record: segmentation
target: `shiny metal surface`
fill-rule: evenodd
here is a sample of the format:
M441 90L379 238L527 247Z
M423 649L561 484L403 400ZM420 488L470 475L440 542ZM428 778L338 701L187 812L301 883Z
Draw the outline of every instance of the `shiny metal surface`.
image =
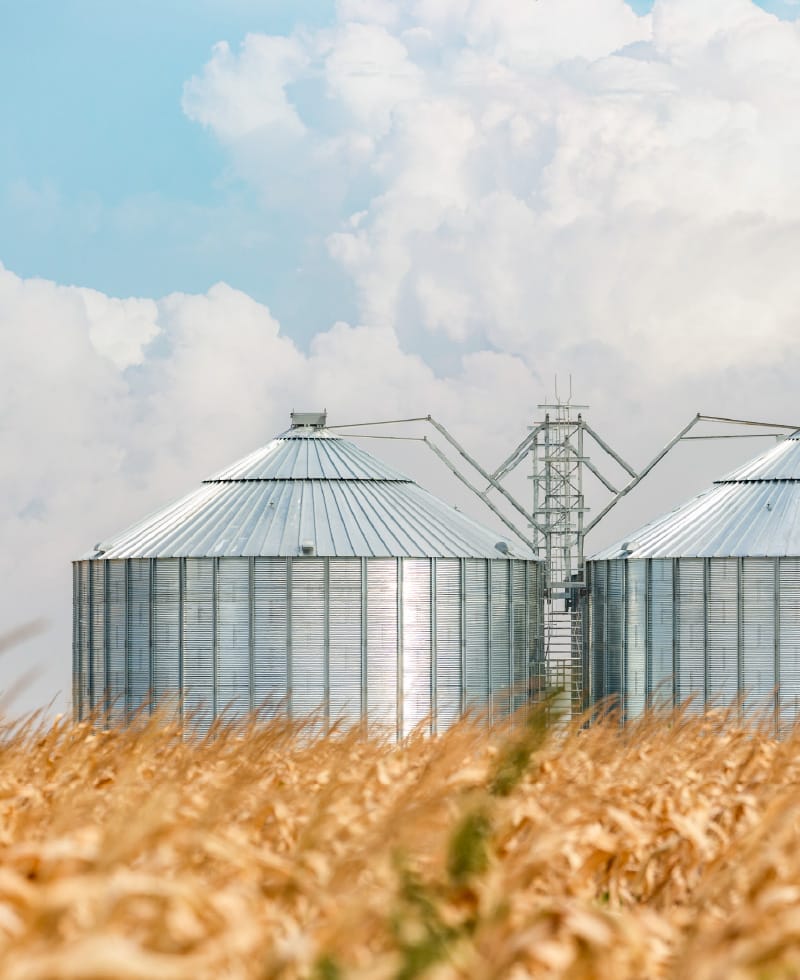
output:
M297 556L310 544L318 557L503 557L497 545L502 542L511 558L534 558L522 543L505 539L476 522L346 440L316 429L295 429L208 480L190 494L107 540L83 557L123 558L136 557Z
M177 697L200 731L222 713L235 715L265 705L267 712L287 710L297 718L317 712L321 725L361 721L403 737L426 719L428 731L443 731L469 707L485 710L497 721L526 700L537 660L542 656L540 631L542 594L541 565L532 562L482 559L252 558L228 557L213 559L181 558L78 561L75 565L75 625L76 714L80 719L94 712L118 722Z
M501 539L348 441L312 425L300 425L212 478L186 497L100 545L74 566L74 703L78 718L96 712L116 722L174 699L200 731L222 714L237 715L260 707L302 717L314 714L326 728L340 720L378 725L402 739L425 720L431 731L442 731L473 705L497 720L528 699L535 662L542 658L542 567L524 547Z
M795 434L752 461L736 470L693 499L633 532L620 541L592 556L592 560L610 560L620 558L722 557L789 556L800 554L800 438Z
M337 480L367 480L411 482L410 478L389 466L352 442L324 429L299 428L289 430L247 456L210 477L205 482L252 479L261 480L299 480L314 479Z
M595 703L608 696L618 700L624 718L635 717L647 704L681 704L691 697L690 711L701 712L707 707L740 703L744 717L763 717L779 732L794 723L800 713L800 558L634 559L590 562L589 569L589 609L591 637L592 695ZM643 659L645 668L643 698L637 686Z

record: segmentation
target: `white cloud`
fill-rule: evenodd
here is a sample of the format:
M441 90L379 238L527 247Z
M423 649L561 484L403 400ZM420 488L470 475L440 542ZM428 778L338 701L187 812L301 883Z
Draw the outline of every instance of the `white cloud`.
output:
M532 411L534 387L530 373L518 359L502 355L469 356L453 377L440 379L420 357L403 352L392 329L335 324L317 337L306 355L282 332L267 307L222 283L202 295L173 294L161 300L117 299L89 290L19 277L0 266L0 336L5 354L0 400L0 456L5 462L0 518L0 623L9 628L44 614L51 620L50 632L0 663L0 690L8 687L30 663L39 664L43 672L21 703L31 708L61 691L63 707L69 692L71 597L70 563L100 540L192 488L200 479L258 446L288 426L289 411L327 408L332 421L415 415L429 411L449 419L461 418L463 433L485 452L503 424L487 418L483 405L503 379L517 390L512 402L521 417ZM399 456L400 464L424 474L433 468L420 445L412 444L413 454ZM391 456L395 445L383 443L379 454ZM436 463L433 484L442 483L442 469Z
M295 39L326 79L330 111L325 129L305 119L307 140L299 167L314 157L349 183L360 213L356 224L342 213L337 227L325 226L331 255L356 287L362 321L395 329L404 341L425 354L426 335L443 336L467 349L490 345L539 363L542 357L564 364L580 346L602 342L624 358L634 355L643 385L703 373L711 356L724 368L746 361L769 364L798 329L798 287L789 256L798 249L800 143L794 138L800 110L800 26L769 16L748 0L657 0L652 16L638 18L622 0L587 4L574 0L419 0L397 4L392 18L382 4L340 4L337 27ZM265 134L260 150L265 166L274 167L278 151ZM253 54L244 48L226 68L234 77ZM358 165L341 154L361 139ZM258 175L249 146L249 173L257 183ZM303 170L303 183L313 197L313 182Z
M212 58L206 65L202 75L187 82L184 89L183 108L189 117L210 127L227 142L234 142L264 128L269 128L290 136L302 135L304 127L286 92L286 87L306 65L307 57L300 42L296 39L250 34L243 41L239 54L234 56L226 42L222 41L215 46Z

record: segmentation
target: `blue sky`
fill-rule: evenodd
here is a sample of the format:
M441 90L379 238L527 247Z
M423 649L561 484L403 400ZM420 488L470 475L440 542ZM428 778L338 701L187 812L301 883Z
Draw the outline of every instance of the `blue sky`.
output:
M160 296L173 291L202 291L221 279L270 304L290 322L318 321L323 314L303 307L308 290L298 289L298 266L309 258L295 221L274 214L265 223L247 186L227 175L225 159L214 139L181 112L182 84L202 67L216 42L225 38L235 47L247 32L288 33L299 24L318 25L331 15L330 5L308 0L270 0L266 3L216 0L139 0L134 4L110 4L103 0L29 0L7 7L0 36L0 108L4 129L4 150L0 158L0 261L18 274L89 286L116 295ZM328 269L315 266L308 274L324 278ZM326 324L313 322L306 327L311 332Z
M355 306L347 281L332 269L323 242L311 235L295 212L263 214L251 188L234 176L216 140L182 113L182 85L206 63L214 43L225 38L235 48L247 32L289 33L300 25L321 26L333 18L333 5L315 0L141 0L129 5L101 0L28 0L5 6L0 33L0 111L3 121L3 152L0 156L0 261L17 274L94 287L113 295L161 296L174 291L200 292L221 279L266 303L301 343L336 318L352 318ZM799 8L786 0L767 0L761 5L781 16L796 16ZM650 0L630 0L638 13L652 8Z

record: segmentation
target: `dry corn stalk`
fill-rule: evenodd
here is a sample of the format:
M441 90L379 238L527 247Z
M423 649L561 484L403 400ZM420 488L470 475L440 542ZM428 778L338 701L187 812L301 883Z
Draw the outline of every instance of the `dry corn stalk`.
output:
M549 730L544 713L493 731L469 719L437 739L415 736L399 747L349 731L323 737L288 721L221 725L207 739L188 739L162 716L127 730L102 731L87 723L7 723L0 733L0 976L9 980L129 978L566 978L727 978L800 976L800 734L778 741L721 716L653 715L623 731L611 722Z

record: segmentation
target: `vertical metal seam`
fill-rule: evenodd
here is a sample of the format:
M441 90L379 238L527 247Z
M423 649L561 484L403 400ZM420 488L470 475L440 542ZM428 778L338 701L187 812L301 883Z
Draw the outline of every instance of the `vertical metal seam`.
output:
M429 560L430 568L430 593L429 598L430 608L430 732L434 735L438 733L438 640L437 636L438 624L438 585L437 581L438 565L436 557Z
M130 559L124 559L123 564L123 586L125 606L123 644L124 648L123 657L123 701L124 723L128 724L130 720L130 704L131 700L129 686L130 640Z
M182 723L184 715L184 621L185 587L186 570L185 565L186 559L183 557L178 559L178 707L178 719Z
M628 658L627 654L628 638L627 634L628 610L628 590L629 560L622 563L621 591L622 595L620 632L621 636L621 670L620 677L621 699L621 720L624 725L627 721L628 715L628 693L627 676Z
M89 705L93 714L95 709L94 646L94 579L92 561L88 561L87 565L88 577L87 585L88 605L87 609L88 615L87 631L88 681L87 685Z
M774 627L774 684L773 688L774 710L774 730L776 735L780 734L781 672L781 587L780 566L781 560L776 556L773 560L774 570L774 597L773 601Z
M737 561L737 681L737 716L740 722L743 720L744 683L744 615L743 611L744 599L744 567L743 558L739 557Z
M81 676L81 665L82 661L80 647L80 568L77 562L72 562L73 572L73 700L72 709L73 721L81 722L81 694L80 690Z
M709 692L708 688L709 678L709 602L711 559L706 557L703 562L703 678L703 708L706 712L709 706L708 699Z
M525 599L523 641L524 646L523 653L523 676L521 680L524 692L522 704L524 720L528 717L528 705L531 696L530 669L531 650L530 645L530 562L526 560L523 564L523 586Z
M679 662L678 635L678 603L680 570L679 565L679 560L672 558L672 602L671 606L672 626L672 679L673 709L679 705L679 695L680 691L678 678Z
M609 613L611 606L611 601L609 593L610 566L610 562L606 561L603 563L604 581L605 604L603 628L603 646L604 652L603 675L603 694L604 698L610 697L609 680L609 662L610 658L609 647ZM622 706L618 705L617 710Z
M512 572L512 560L506 560L505 564L507 571L508 590L507 601L508 629L508 655L509 677L508 704L508 716L513 717L514 695L514 627L513 602L514 576Z
M148 625L148 656L149 690L148 699L150 716L155 712L155 653L154 646L155 642L154 627L155 601L155 584L157 559L151 558L149 562L148 590L149 594Z
M467 706L467 627L466 604L467 599L466 592L466 558L459 558L459 569L460 585L459 589L460 597L460 646L461 662L460 666L461 672L460 697L460 717L465 714Z
M360 722L365 728L369 723L368 711L368 599L367 558L363 556L360 560L361 572L361 657L361 691Z
M404 714L404 682L403 671L404 667L403 658L404 632L403 607L403 581L404 563L402 558L396 558L396 569L397 583L396 590L397 628L396 633L397 637L396 696L396 728L398 741L403 738Z
M212 558L212 565L212 723L216 720L218 709L218 639L217 635L219 618L219 575L218 558Z
M248 559L248 639L249 645L248 653L249 663L249 691L248 708L251 713L255 710L255 558L251 555Z
M493 658L493 647L492 638L493 624L492 591L493 580L491 560L485 559L487 570L486 576L487 630L487 675L488 707L488 716L490 727L494 722L494 692L492 672Z
M645 713L649 711L652 701L651 695L652 679L652 658L650 650L650 609L651 601L652 559L645 559L644 568L644 621L643 625L644 633L643 637L644 653L644 687L643 696Z
M293 558L286 558L286 587L287 591L286 614L286 704L287 715L290 720L293 716L293 694L292 690L293 678L293 658L292 625L293 616L292 601L293 589L292 585L293 579Z
M326 733L330 730L331 717L330 706L330 572L329 557L323 557L323 711L324 723Z
M104 677L103 682L103 709L104 719L103 726L106 730L109 726L110 714L110 685L109 681L110 667L110 585L109 566L105 562L102 567L103 571L103 670Z

